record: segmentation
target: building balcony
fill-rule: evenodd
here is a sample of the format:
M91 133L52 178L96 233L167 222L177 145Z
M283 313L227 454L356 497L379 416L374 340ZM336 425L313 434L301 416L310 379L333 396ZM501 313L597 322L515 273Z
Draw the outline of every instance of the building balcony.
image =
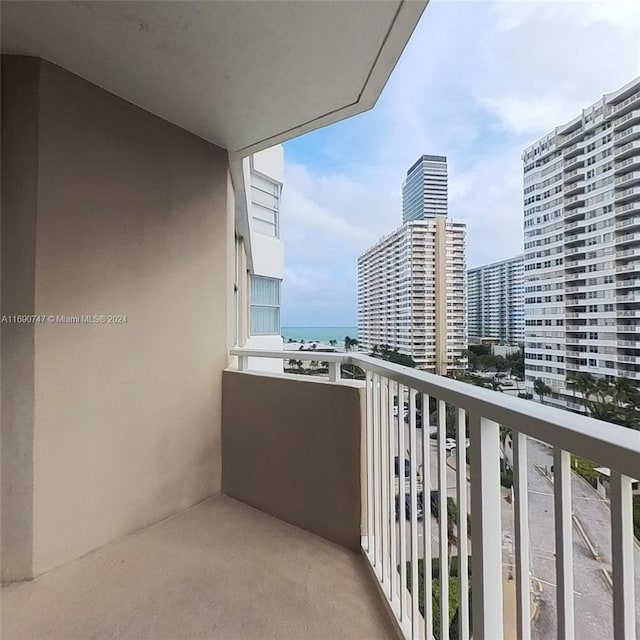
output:
M640 348L640 340L622 340L618 339L617 342L618 346L621 347Z
M586 197L583 193L564 198L564 205L566 209L573 208L583 205Z
M640 153L640 140L634 140L620 146L614 147L614 156L616 160L620 160L629 158L630 156L634 156Z
M565 159L564 164L564 172L570 172L574 170L584 166L584 158L580 155L576 155L576 157ZM580 153L583 149L579 149Z
M627 325L623 324L621 325L617 325L616 330L620 333L640 333L640 325L634 324L629 324Z
M584 207L576 206L571 207L565 207L564 212L564 216L565 220L569 220L573 219L577 217L584 218ZM581 218L580 222L585 222Z
M640 123L640 109L634 109L634 110L614 120L613 125L614 131L619 131L623 127L627 127L631 124Z
M636 257L640 257L640 248L633 248L629 249L625 249L620 251L617 251L616 255L616 259L628 259ZM637 234L632 234L635 235Z
M563 158L568 159L573 157L582 153L584 147L579 142L575 142L563 149ZM574 139L576 140L584 134L581 130L576 134L567 139L567 141Z
M640 106L640 92L636 92L630 96L623 101L613 106L612 113L617 115L621 115L635 109L635 107Z
M628 186L634 184L640 183L640 171L632 171L615 178L615 182L616 188L620 186Z
M585 187L584 183L578 181L574 181L565 187L564 192L566 196L568 196L579 193L584 192Z
M617 280L615 285L617 289L626 288L633 288L640 287L640 278L633 278L625 280Z
M498 638L529 635L534 575L531 571L528 474L530 437L555 447L554 469L556 510L551 517L556 534L555 570L557 583L573 579L573 557L570 451L612 466L618 472L616 489L624 497L613 501L611 513L613 544L603 552L606 558L613 558L613 583L631 595L634 555L630 517L630 483L627 479L640 465L640 445L633 431L513 397L357 354L331 354L330 380L304 381L309 388L338 390L346 382L340 379L340 364L357 365L365 374L360 386L363 412L354 431L362 430L361 540L362 552L404 639L430 639L432 589L426 588L424 604L413 599L421 581L413 558L440 558L440 572L449 570L445 520L417 517L426 491L436 491L439 513L446 513L446 485L458 503L458 516L455 520L459 576L468 575L465 560L472 548L482 555L481 567L470 572L469 578L458 581L460 607L458 613L459 637L469 639L471 618L475 637ZM514 428L515 512L511 534L515 543L508 568L503 557L499 473L499 424ZM238 349L232 351L242 372L226 371L227 380L234 379L243 397L264 397L259 391L266 383L272 390L288 381L247 371L249 357L285 357L281 352L260 352ZM232 409L226 411L230 431L241 431L235 446L253 460L252 451L260 449L261 443L251 444L256 433L266 430L247 403L232 401ZM436 439L424 439L425 425L417 421L417 413L410 409L402 429L393 409L399 392L411 408L417 395L437 399ZM455 462L452 478L437 469L446 469L445 406L453 406L458 417L455 440L459 443L469 438L470 468L465 463L466 447L456 447L450 459ZM572 589L567 597L556 600L562 612L581 634L583 601L573 598ZM260 418L270 424L299 423L298 418L286 420L277 399L260 409ZM406 452L406 483L398 482L393 466L398 451ZM624 600L613 600L614 613L631 621L635 603L623 610ZM407 518L395 519L395 502L409 504ZM256 490L242 473L243 484L248 492ZM310 407L314 393L309 391L304 401ZM280 443L287 441L279 431L274 439ZM464 597L470 584L474 601ZM559 637L566 637L560 617ZM468 435L465 430L466 415L469 420ZM266 432L263 442L273 434ZM467 512L471 531L467 531ZM428 490L424 478L430 478ZM448 593L439 596L448 601Z
M564 174L564 180L565 184L569 184L583 179L584 177L584 172L578 169L574 169Z
M633 217L617 221L615 225L616 229L628 228L632 228L636 227L640 228L640 216L635 216Z
M60 568L33 582L11 585L3 590L3 637L33 640L51 638L70 640L117 638L135 640L142 638L285 638L289 639L306 638L376 638L382 640L393 637L393 628L378 595L374 592L365 564L360 555L224 495L211 499Z
M615 244L624 244L640 242L640 232L633 232L627 233L617 235L614 239Z
M640 138L640 125L634 125L614 134L614 145L624 144L625 143L635 139Z
M640 156L635 155L621 160L616 160L614 166L614 172L616 175L624 173L636 169L640 166Z
M623 202L627 200L636 199L640 199L640 187L631 187L621 191L617 191L615 195L616 202ZM636 204L640 205L640 201Z

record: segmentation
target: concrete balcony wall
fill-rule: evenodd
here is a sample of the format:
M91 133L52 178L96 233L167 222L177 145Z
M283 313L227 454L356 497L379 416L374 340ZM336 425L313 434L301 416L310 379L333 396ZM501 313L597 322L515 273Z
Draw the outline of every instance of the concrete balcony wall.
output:
M227 365L232 328L233 204L226 152L52 64L33 58L2 56L2 313L50 316L123 315L127 321L94 324L54 322L2 325L2 577L6 581L30 578L217 493L221 485L221 373Z
M282 376L228 370L223 373L222 438L223 466L222 490L226 494L276 517L354 550L360 550L362 492L361 459L364 407L364 383L345 381L338 383L304 377Z

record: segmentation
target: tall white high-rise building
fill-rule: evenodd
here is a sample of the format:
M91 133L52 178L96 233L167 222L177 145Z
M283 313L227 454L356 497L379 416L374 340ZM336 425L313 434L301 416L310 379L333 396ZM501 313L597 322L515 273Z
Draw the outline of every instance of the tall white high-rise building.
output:
M467 345L466 314L465 223L449 221L444 215L404 224L363 253L358 260L358 335L362 348L372 350L375 345L387 344L405 354L412 356L420 369L445 375L449 370L466 366L463 355Z
M524 343L524 281L523 256L519 255L510 259L471 269L467 272L468 337L497 339L504 343L512 345Z
M573 405L567 379L579 372L587 372L595 376L625 377L637 383L640 378L640 77L618 90L605 96L568 122L524 150L525 327L526 385L531 391L535 378L541 378L553 390L548 402L562 406Z
M446 156L430 155L422 155L409 169L405 180L402 186L403 223L415 220L430 218L438 215L447 216L447 161Z

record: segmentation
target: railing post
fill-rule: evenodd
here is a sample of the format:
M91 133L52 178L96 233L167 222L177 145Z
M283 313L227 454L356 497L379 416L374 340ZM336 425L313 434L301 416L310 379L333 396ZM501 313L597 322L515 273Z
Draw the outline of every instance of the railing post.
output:
M530 640L531 636L530 601L530 574L528 490L527 437L523 434L513 430L514 494L515 569L516 581L517 630L519 640Z
M340 362L329 362L328 370L329 380L333 382L338 382L341 378L341 367Z
M613 587L614 639L621 640L634 637L635 631L635 597L634 552L632 510L632 502L631 479L612 470L611 479L611 514Z
M499 438L499 425L495 422L473 413L470 417L471 502L472 530L472 613L474 640L493 640L503 637L503 611L501 508Z
M553 455L554 463L554 491L556 578L557 618L557 635L564 640L572 640L575 636L574 607L573 558L571 478L570 453L555 446Z
M247 356L239 355L238 358L238 370L241 371L246 371L248 368L248 358Z

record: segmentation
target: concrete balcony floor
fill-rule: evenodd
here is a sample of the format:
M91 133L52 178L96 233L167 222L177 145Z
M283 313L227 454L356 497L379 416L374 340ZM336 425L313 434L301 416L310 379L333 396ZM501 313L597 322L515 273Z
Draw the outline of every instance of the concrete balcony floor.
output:
M396 637L361 556L227 497L219 496L197 505L166 520L143 529L49 573L32 582L10 585L2 590L2 624L0 636L5 640L103 640L172 640L185 639L258 640L339 639L370 640Z

